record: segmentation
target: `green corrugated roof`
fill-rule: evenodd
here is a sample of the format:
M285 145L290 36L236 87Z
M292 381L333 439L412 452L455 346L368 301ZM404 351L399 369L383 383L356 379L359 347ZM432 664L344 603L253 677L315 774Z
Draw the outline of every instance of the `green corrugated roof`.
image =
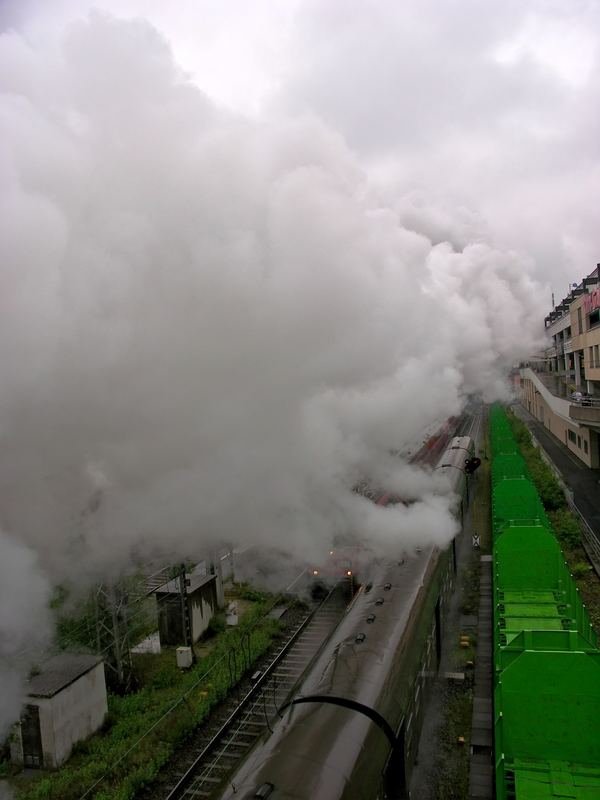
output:
M492 464L492 477L493 483L497 483L501 480L509 478L517 478L528 477L528 471L524 459L517 453L503 454L494 457Z
M516 616L509 617L505 617L505 622L503 628L505 631L518 632L531 629L552 631L555 630L563 630L562 617L557 614L534 619L525 615L520 617Z
M556 600L554 592L550 591L545 592L525 591L505 591L503 594L504 603L532 602L555 603Z
M519 448L514 438L506 436L507 437L492 437L491 442L493 456L498 457L502 455L510 455L519 454Z
M600 652L591 650L584 639L576 634L546 630L538 633L526 631L515 637L506 649L505 665L498 677L495 693L496 741L499 752L507 759L544 760L564 761L596 768L600 763ZM567 645L569 650L521 649L522 645L532 648L538 643ZM512 661L507 659L511 650Z
M521 526L509 526L501 529L495 540L494 551L494 566L495 588L505 591L514 591L518 592L555 590L565 573L564 560L557 540L548 528L542 525L525 525Z
M493 487L492 496L492 515L494 531L497 536L503 526L514 520L521 520L523 525L528 520L534 524L538 521L550 528L550 524L536 489L532 482L526 479L514 479L501 481Z
M505 604L504 613L505 617L516 617L514 616L540 618L560 615L556 602L546 603L538 603L524 602L522 603L514 602L509 604Z
M522 768L515 768L514 772L515 794L517 800L558 800L558 798L572 798L576 800L600 800L600 769L593 771L587 771L586 774L577 773L577 768L565 763L563 769L553 769L549 768L545 771Z

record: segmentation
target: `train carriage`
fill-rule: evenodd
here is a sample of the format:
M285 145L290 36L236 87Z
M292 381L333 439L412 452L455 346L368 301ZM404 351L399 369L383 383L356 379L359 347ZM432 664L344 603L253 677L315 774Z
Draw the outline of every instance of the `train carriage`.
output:
M600 652L587 611L568 569L536 490L530 479L505 413L498 407L491 412L492 463L494 634L494 697L497 800L543 800L562 797L596 800L600 797Z
M254 748L221 797L229 799L267 797L275 800L363 800L407 798L427 696L441 656L442 631L454 582L455 567L452 547L442 550L429 545L412 556L378 564L372 581L361 587L332 637L327 641L285 707L272 735ZM439 465L450 472L453 485L460 494L459 508L466 501L468 480L460 466L473 451L469 437L462 437L441 456Z

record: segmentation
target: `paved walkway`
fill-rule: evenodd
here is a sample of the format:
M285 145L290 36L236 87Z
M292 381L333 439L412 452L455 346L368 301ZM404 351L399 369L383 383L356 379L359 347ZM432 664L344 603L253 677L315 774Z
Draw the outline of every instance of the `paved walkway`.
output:
M582 464L556 436L519 404L512 406L514 413L525 422L561 475L564 482L573 494L574 503L594 533L596 537L600 542L600 469L591 469Z

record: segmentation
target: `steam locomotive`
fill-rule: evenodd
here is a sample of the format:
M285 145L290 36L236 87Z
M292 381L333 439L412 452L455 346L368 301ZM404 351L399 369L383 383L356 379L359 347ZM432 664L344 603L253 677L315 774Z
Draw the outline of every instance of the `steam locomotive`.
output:
M411 772L416 756L420 729L430 687L440 661L443 628L456 570L455 549L426 546L411 556L379 564L373 572L374 577L359 589L339 626L317 656L294 694L280 711L282 717L271 736L254 747L244 763L229 781L221 800L268 798L275 800L401 800L408 797ZM442 455L436 468L447 473L458 498L457 513L459 520L468 501L468 460L473 458L473 441L468 437L454 437Z

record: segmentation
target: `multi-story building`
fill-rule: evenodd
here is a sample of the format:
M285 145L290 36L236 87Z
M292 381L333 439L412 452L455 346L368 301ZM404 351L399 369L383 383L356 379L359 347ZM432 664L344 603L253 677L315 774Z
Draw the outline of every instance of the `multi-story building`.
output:
M594 468L600 468L600 264L595 270L578 284L574 284L568 295L546 317L545 326L549 339L547 348L531 360L528 367L521 369L521 403L580 459L588 466Z

